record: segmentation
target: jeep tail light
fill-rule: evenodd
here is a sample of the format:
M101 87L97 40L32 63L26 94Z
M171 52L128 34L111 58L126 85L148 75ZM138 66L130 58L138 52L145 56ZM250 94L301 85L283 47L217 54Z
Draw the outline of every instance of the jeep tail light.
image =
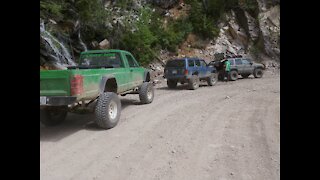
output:
M74 75L71 79L71 94L72 96L77 95L79 95L83 93L83 76L81 75Z
M184 73L186 75L188 75L188 70L185 70Z

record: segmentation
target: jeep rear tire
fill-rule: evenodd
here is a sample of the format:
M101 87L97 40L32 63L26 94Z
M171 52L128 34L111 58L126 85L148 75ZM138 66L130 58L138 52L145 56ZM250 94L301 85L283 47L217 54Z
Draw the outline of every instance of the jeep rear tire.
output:
M232 70L231 72L230 70L229 77L230 75L230 80L235 81L238 79L238 72L234 70Z
M200 80L198 76L197 75L193 75L189 80L188 84L189 88L189 89L194 90L198 88L199 86L199 82Z
M120 118L121 110L121 102L117 94L113 92L105 92L99 96L95 110L95 123L100 127L104 129L107 129L112 128L116 126Z
M215 85L217 83L218 79L217 73L213 73L208 77L207 82L209 86L211 86Z
M40 121L46 126L54 126L59 124L63 122L65 119L67 115L68 111L67 112L68 108L67 106L60 106L56 107L47 107L43 109L40 110Z
M177 84L177 81L176 80L172 80L168 79L167 82L168 87L171 88L176 88Z
M261 78L263 76L263 72L262 69L255 69L253 73L254 77L257 78Z
M154 91L153 86L152 84L148 82L144 82L141 86L139 90L139 96L141 103L146 104L148 104L152 102L154 97Z

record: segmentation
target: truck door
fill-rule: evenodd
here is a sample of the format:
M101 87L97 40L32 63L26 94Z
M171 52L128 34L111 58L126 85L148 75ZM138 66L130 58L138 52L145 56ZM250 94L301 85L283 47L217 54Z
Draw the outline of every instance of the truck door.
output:
M129 88L129 89L135 87L136 87L142 84L143 80L143 76L141 76L143 69L141 68L139 68L139 64L137 62L131 54L125 54L126 59L127 59L129 71L129 75L128 77L129 83L128 83L130 87Z
M251 74L251 72L252 74L254 69L250 61L246 59L242 59L242 63L244 68L245 73Z
M201 67L200 71L201 77L209 77L211 73L209 70L209 69L205 61L204 60L200 60Z
M195 63L193 59L188 59L187 62L188 62L187 67L188 72L189 70L189 74L192 74L197 71L196 66L195 68Z
M126 90L128 85L128 81L127 77L128 71L125 67L125 63L124 65L125 60L121 57L121 54L116 52L117 53L109 53L105 55L104 55L108 63L114 67L113 69L116 73L115 74L117 80L118 88L118 92L121 92ZM90 78L89 76L88 78Z
M198 73L198 75L200 78L202 74L201 73L202 68L201 70L201 64L199 59L195 59L195 71L199 72Z
M238 70L239 75L240 74L244 72L244 68L242 62L243 61L239 58L238 58L236 59L235 60L235 64Z

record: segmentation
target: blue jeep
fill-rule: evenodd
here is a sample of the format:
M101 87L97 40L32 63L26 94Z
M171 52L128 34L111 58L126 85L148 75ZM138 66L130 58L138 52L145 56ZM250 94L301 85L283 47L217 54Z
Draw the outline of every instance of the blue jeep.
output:
M164 76L167 80L167 84L169 88L174 88L176 87L178 82L181 84L188 83L189 89L193 90L198 88L199 86L200 81L203 80L207 81L207 82L209 86L213 86L217 81L217 75L215 67L208 65L207 64L203 59L195 58L179 58L181 59L176 59L167 61L164 71Z

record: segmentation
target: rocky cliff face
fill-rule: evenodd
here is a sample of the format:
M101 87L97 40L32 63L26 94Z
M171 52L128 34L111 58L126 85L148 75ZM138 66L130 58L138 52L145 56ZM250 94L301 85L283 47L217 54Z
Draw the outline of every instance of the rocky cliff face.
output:
M279 0L256 0L259 9L255 15L242 8L236 8L226 13L219 21L219 35L214 39L202 39L191 33L185 41L178 47L178 51L175 54L164 49L159 50L158 56L150 67L156 71L161 71L166 60L177 57L196 56L204 59L208 61L213 60L215 53L222 53L248 56L253 58L258 61L262 61L266 59L272 59L279 64L280 60L280 9ZM60 68L67 64L74 64L75 58L80 52L89 49L105 49L118 47L115 40L121 36L121 28L125 28L131 31L136 31L134 24L139 21L139 9L146 8L145 5L153 4L153 13L157 9L164 12L163 17L164 25L168 18L176 19L182 16L187 17L191 7L182 0L136 0L128 2L126 7L113 6L118 0L104 0L102 2L108 15L103 29L113 33L113 36L104 37L96 36L92 39L81 37L85 35L81 28L81 22L76 19L71 22L67 21L57 23L55 20L48 18L45 23L41 20L40 27L41 31L40 52L40 64L44 65L53 62L60 62L55 64L56 68ZM70 29L68 32L63 29Z
M263 58L265 55L277 61L280 61L280 5L273 6L268 9L261 5L261 10L258 16L257 20L248 13L245 10L244 15L246 20L245 24L240 25L237 19L235 12L233 11L227 15L226 21L220 25L220 33L218 37L215 41L213 46L207 47L216 52L226 52L230 54L253 56L257 56L257 58ZM245 32L247 28L248 32ZM242 27L247 27L246 29Z

